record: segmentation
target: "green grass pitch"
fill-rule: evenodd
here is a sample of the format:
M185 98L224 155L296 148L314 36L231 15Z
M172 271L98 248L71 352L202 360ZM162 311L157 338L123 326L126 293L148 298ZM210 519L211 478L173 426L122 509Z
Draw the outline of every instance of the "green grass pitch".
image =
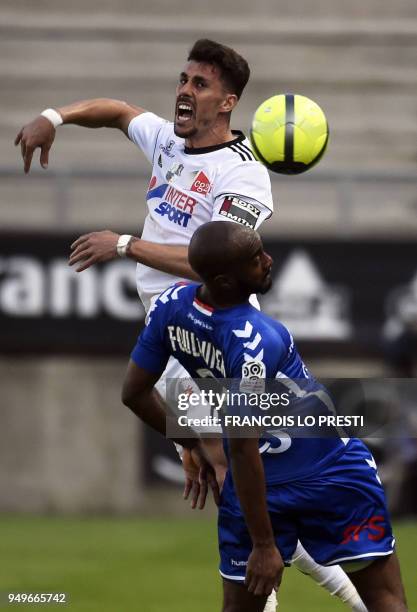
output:
M217 568L216 527L214 518L201 517L191 519L167 518L84 518L0 517L0 575L1 609L19 610L58 609L80 612L209 612L220 611L221 588ZM285 571L280 594L280 611L285 612L332 612L346 608L293 568ZM416 565L417 537L417 523L396 523L395 530L410 610L417 610L417 596L414 573ZM5 603L5 592L68 592L69 605L21 605L10 606Z

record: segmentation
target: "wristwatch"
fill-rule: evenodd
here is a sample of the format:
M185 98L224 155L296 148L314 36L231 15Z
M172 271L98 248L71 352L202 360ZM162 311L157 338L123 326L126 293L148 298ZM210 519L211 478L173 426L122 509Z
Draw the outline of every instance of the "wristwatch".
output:
M117 253L119 257L126 257L127 253L127 248L133 236L124 234L120 235L117 244Z

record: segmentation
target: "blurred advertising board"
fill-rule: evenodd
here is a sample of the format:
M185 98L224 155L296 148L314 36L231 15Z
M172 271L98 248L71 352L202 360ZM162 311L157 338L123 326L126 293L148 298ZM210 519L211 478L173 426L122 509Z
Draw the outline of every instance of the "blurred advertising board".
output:
M0 350L4 352L58 352L127 354L133 346L136 337L143 325L144 311L137 295L135 277L135 263L129 260L116 259L105 264L94 266L78 274L68 264L70 245L78 236L69 235L16 233L0 235Z
M274 257L274 283L270 292L261 298L262 310L286 324L305 352L342 352L347 355L378 353L383 332L402 325L417 324L417 242L373 241L293 240L265 241L265 249ZM0 234L0 352L52 352L128 354L143 324L144 312L136 292L134 261L119 259L96 266L78 274L68 266L69 247L77 235L12 232Z

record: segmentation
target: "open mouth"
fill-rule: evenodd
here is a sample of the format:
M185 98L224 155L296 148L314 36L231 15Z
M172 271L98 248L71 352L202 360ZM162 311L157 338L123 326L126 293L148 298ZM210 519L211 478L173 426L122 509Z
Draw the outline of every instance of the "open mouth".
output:
M177 123L186 123L192 119L194 113L192 105L190 103L181 101L177 104L176 119Z

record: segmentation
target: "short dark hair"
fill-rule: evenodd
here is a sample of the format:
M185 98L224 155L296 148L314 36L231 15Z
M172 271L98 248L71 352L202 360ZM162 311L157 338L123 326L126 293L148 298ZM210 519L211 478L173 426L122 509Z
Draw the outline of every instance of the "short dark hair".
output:
M249 79L250 71L247 61L233 49L211 40L207 39L198 39L195 43L189 53L188 57L188 61L193 61L211 64L217 66L220 70L222 80L227 88L239 98Z

